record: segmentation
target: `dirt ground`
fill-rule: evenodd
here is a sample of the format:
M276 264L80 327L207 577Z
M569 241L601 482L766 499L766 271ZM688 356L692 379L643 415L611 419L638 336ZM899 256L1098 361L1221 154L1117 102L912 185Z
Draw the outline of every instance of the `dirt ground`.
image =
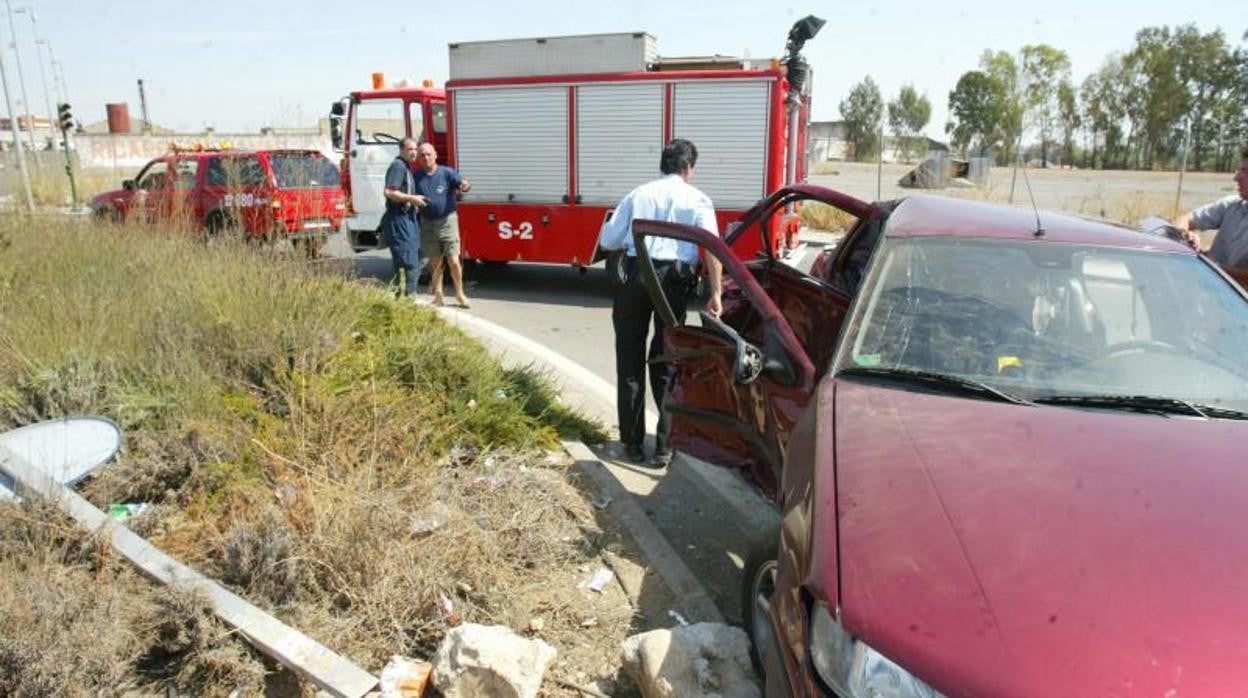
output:
M1038 208L1096 216L1128 224L1134 224L1148 215L1171 216L1179 188L1179 172L1111 171L1029 168L1015 176L1011 167L993 167L986 186L968 189L954 188L923 190L901 188L896 182L914 166L885 163L880 169L873 163L826 162L817 164L810 179L812 183L828 186L866 200L889 199L920 192L1005 202L1010 201L1011 183L1013 179L1013 204L1028 205L1028 181ZM1188 172L1183 175L1179 209L1180 213L1236 192L1231 173L1202 173Z

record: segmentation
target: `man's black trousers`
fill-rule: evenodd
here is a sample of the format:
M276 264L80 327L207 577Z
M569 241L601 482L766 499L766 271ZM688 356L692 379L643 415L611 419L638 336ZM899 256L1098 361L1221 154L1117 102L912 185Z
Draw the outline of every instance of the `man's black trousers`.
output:
M665 324L655 312L634 258L628 257L623 260L623 281L616 287L613 305L613 319L617 373L617 407L621 443L642 447L645 434L645 374L647 362L662 353L662 334ZM690 266L672 261L656 261L655 266L667 297L678 322L683 324L686 316L686 306L696 278ZM666 450L671 422L662 404L670 378L670 364L663 362L649 364L650 384L659 415L655 446L658 451ZM647 354L647 337L653 315L654 331Z

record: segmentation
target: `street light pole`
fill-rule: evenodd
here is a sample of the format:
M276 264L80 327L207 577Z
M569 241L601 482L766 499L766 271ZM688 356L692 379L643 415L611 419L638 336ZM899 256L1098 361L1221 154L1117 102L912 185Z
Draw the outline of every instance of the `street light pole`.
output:
M14 144L26 206L29 213L34 214L34 202L23 147L18 129L16 117L8 87L7 74L4 67L3 56L4 51L0 50L0 82L3 86L5 100L9 115Z
M27 131L30 146L32 153L35 149L34 140L33 116L30 112L30 106L26 90L22 68L11 4L10 0L5 0L12 41L12 46L15 56L15 61L27 124Z
M48 116L49 128L49 135L53 133L52 124L55 117L50 93L48 89L42 54L40 46L48 42L39 38L37 26L37 16L33 7L25 6L17 8L16 12L27 14L31 21L37 56L37 60L42 88L44 93L46 112Z

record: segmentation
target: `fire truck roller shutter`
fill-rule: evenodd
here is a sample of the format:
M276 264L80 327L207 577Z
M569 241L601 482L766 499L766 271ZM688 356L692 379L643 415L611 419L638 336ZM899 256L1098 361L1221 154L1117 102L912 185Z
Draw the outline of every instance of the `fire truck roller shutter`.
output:
M769 119L769 79L746 79L736 80L706 79L678 82L674 88L673 137L689 139L696 144L699 156L693 183L710 197L717 209L746 208L765 195L765 182Z
M636 186L657 176L663 143L663 83L651 81L644 83L597 83L580 85L577 90L577 179L579 192L585 204L613 205Z
M473 184L470 200L527 203L561 203L568 186L568 102L566 86L519 85L515 86L480 88L461 88L454 91L454 103L457 167Z

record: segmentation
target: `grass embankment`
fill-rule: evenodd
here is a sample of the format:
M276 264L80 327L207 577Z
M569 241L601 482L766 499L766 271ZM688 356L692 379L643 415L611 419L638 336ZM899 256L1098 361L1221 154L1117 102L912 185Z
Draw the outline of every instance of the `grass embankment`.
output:
M555 446L559 437L602 439L601 429L560 407L544 378L527 371L504 371L482 348L427 310L286 257L228 245L207 247L159 231L96 227L0 217L0 428L66 415L99 414L116 419L126 434L123 454L81 488L94 505L143 501L155 506L129 524L153 543L376 673L391 653L427 656L445 628L444 595L464 618L490 622L525 612L525 578L535 569L587 555L549 485L551 464L536 450ZM173 685L196 693L225 693L241 685L255 693L269 664L203 612L202 603L140 581L127 566L54 512L30 501L21 506L0 503L0 694L63 694Z

